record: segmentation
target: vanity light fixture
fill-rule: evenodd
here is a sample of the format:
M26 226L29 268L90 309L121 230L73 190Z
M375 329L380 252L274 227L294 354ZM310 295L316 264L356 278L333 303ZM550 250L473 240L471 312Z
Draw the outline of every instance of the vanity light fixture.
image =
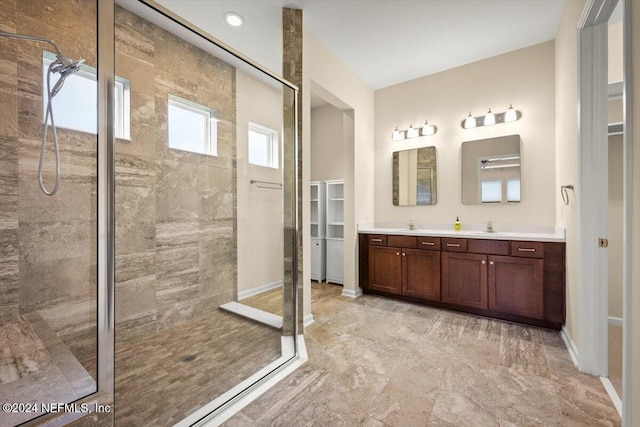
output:
M415 129L411 123L409 127L409 128L406 132L406 137L407 139L411 138L415 138L419 136L420 136L420 132L416 127Z
M490 107L489 110L487 114L485 115L484 120L484 126L486 126L495 125L496 121L494 113L493 114Z
M472 116L471 111L468 116L464 121L463 126L466 129L475 128L477 123L476 122L476 118Z
M401 140L405 139L405 131L400 131L397 126L396 127L392 134L392 139L395 141Z
M511 104L509 108L505 113L493 113L491 109L483 116L474 117L471 113L461 122L461 128L468 129L484 126L489 126L497 124L514 122L518 120L522 117L522 113L518 110L514 109Z
M513 122L517 120L517 116L516 111L511 104L510 105L509 109L505 112L504 121L507 122Z
M244 18L239 14L235 12L230 11L223 14L224 18L228 25L232 26L233 27L239 27L243 25L244 23Z
M421 135L424 136L430 136L435 134L437 130L436 126L429 124L426 120L425 123L422 128L421 131Z
M398 141L408 139L416 138L422 136L431 136L437 133L438 127L425 121L424 125L421 127L414 127L410 124L409 128L405 130L401 130L396 127L392 134L392 141Z

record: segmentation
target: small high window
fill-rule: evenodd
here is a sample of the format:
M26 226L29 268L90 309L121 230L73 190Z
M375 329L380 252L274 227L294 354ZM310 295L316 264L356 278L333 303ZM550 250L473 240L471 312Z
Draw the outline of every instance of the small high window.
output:
M256 165L278 169L279 167L279 143L278 132L263 126L250 122L248 128L248 159L249 163Z
M209 155L217 156L217 113L215 110L169 94L168 105L168 133L169 147L174 149Z
M77 73L67 76L63 88L52 100L55 124L57 128L64 128L93 134L97 134L97 69L83 64ZM115 137L122 139L130 139L130 81L116 75L115 90ZM53 53L43 51L43 117L45 117L46 106L48 101L47 76L49 65L57 59ZM51 87L52 89L60 75L55 74L51 75Z

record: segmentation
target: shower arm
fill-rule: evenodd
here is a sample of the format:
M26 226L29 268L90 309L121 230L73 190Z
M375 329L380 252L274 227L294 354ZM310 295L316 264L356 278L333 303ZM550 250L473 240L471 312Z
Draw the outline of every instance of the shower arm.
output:
M24 35L20 34L11 33L3 31L0 31L0 36L11 38L18 39L33 41L48 43L54 47L57 55L63 55L60 49L55 42L49 39L40 37Z

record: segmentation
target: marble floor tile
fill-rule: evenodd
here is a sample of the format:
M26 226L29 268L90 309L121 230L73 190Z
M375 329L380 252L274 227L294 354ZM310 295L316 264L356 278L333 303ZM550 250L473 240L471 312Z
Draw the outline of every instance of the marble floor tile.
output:
M229 426L340 426L471 426L475 427L572 426L620 426L620 418L598 378L580 373L574 366L558 332L496 320L366 295L354 300L342 297L340 286L312 282L312 307L315 323L304 330L309 362L276 385L225 424Z

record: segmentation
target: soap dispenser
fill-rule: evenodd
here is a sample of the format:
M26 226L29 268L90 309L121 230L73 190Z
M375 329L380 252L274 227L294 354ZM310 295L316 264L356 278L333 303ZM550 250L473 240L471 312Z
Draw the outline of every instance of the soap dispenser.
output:
M456 221L454 223L454 230L456 231L460 231L461 229L461 223L458 216L457 218L456 216Z

